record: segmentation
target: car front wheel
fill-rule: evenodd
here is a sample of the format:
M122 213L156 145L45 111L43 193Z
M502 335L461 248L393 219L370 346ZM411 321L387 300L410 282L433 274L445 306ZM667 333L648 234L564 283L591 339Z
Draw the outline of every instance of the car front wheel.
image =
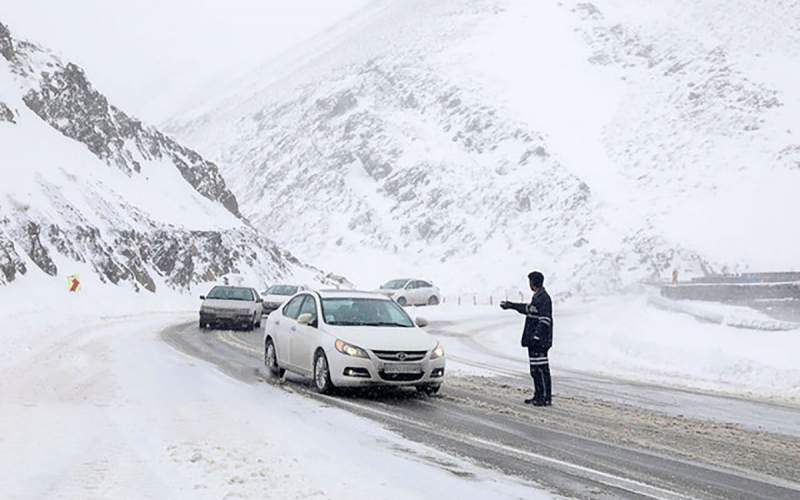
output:
M324 352L320 351L315 355L314 370L314 382L316 390L321 394L330 394L334 387L331 381L330 374L330 370L327 358L324 353Z
M405 297L400 297L397 299L397 303L401 306L403 306L403 307L407 305L407 301Z
M279 377L283 377L285 373L285 369L280 367L277 360L277 356L274 344L272 339L268 339L265 346L265 365L269 371L273 376Z
M434 295L430 297L428 301L428 305L434 306L439 304L439 298L436 296Z

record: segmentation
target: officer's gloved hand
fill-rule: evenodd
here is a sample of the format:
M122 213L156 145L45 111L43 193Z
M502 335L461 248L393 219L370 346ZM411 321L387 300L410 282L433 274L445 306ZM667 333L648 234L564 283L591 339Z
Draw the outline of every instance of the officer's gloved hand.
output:
M500 304L499 303L501 309L505 310L510 308L510 306L509 302L504 300L505 301L501 301Z

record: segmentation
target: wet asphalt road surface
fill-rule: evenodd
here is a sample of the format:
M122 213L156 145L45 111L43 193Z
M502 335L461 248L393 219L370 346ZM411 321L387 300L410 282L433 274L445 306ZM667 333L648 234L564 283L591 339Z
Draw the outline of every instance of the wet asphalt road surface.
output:
M587 381L588 390L581 390L581 380L554 399L553 408L534 408L521 402L529 393L528 383L515 373L498 373L496 377L449 376L439 396L427 397L408 390L346 391L332 397L316 394L308 381L291 375L281 381L268 374L263 364L262 332L200 331L195 322L172 326L160 334L167 343L185 353L209 362L225 373L246 383L265 383L381 423L410 440L425 444L515 477L533 482L556 494L580 498L649 498L800 499L800 438L787 433L758 431L742 425L709 419L700 420L655 410L663 396L655 396L657 387L631 385L621 392L607 389L612 394L602 400L591 396L597 381ZM676 404L702 405L710 396L683 391L685 400ZM643 401L642 405L615 403L614 398L626 399L626 393ZM744 402L733 400L728 412L735 412ZM714 402L715 411L725 413L725 403ZM779 414L774 420L781 423L785 418ZM783 425L791 432L792 424Z

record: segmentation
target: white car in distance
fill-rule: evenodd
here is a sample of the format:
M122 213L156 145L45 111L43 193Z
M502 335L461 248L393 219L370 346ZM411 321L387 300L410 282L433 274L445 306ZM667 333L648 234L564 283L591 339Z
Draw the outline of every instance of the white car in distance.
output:
M286 284L276 284L261 292L261 296L263 300L263 310L264 314L268 314L278 308L290 298L299 292L307 290L307 286Z
M240 327L249 330L261 327L262 317L262 300L256 290L252 288L233 286L214 286L207 295L200 296L201 304L199 315L199 329L224 327L228 328Z
M381 286L378 292L392 298L401 306L412 305L438 305L441 300L441 294L439 288L435 286L429 281L405 278L391 280Z
M390 386L411 386L430 395L438 392L444 378L445 358L443 346L421 328L428 324L422 319L412 320L402 307L384 295L375 292L337 291L301 292L267 317L264 340L265 365L274 376L281 376L287 370L312 378L317 392L328 393L337 387Z

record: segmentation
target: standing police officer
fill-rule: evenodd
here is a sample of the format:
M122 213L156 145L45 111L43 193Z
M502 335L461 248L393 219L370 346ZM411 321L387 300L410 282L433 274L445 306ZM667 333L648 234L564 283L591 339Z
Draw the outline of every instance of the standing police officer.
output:
M521 345L528 349L531 375L533 379L535 392L533 397L524 401L535 406L551 406L551 380L549 368L548 351L552 345L552 338L553 326L551 298L543 286L544 278L542 273L535 271L528 275L530 287L534 294L530 304L518 303L504 301L499 304L502 309L513 309L526 316Z

